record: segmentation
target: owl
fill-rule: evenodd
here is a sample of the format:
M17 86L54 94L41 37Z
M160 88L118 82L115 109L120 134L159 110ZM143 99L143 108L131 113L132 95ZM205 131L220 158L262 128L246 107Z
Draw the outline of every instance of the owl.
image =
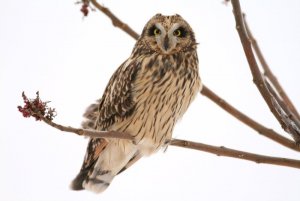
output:
M148 21L134 47L130 56L113 74L107 86L101 99L89 107L84 115L87 119L82 123L83 128L105 131L117 131L127 133L133 136L135 141L120 139L91 138L88 144L85 157L79 173L70 185L73 190L80 190L84 189L99 193L104 191L110 184L115 176L128 168L142 157L151 155L166 145L171 140L174 127L179 118L184 114L192 101L200 90L202 86L198 71L198 59L196 50L197 46L194 33L189 24L179 15L165 16L158 13Z

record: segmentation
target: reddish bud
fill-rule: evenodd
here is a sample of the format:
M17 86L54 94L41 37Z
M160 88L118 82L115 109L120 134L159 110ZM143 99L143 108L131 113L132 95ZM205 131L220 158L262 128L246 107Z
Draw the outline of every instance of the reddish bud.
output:
M39 94L39 92L36 92L36 98L34 99L28 99L24 92L22 94L24 105L23 107L19 106L17 107L20 113L21 112L23 116L23 117L27 118L33 116L37 121L42 119L40 116L44 116L46 119L51 120L56 116L56 112L55 109L53 109L47 106L47 103L49 102L44 102L40 99Z
M89 8L88 10L89 6L89 3L88 2L84 2L82 5L81 9L79 10L84 14L82 15L87 16L89 12Z

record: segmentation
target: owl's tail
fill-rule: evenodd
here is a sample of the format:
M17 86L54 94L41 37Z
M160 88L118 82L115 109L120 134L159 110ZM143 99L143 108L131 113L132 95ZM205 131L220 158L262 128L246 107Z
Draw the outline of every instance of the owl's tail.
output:
M71 188L74 190L82 190L84 189L92 191L96 193L100 193L104 191L108 187L115 176L126 169L130 166L141 157L137 150L136 146L131 141L127 140L114 139L110 141L105 148L101 153L98 158L95 162L92 167L89 167L85 169L81 169L80 173L76 177L71 184Z

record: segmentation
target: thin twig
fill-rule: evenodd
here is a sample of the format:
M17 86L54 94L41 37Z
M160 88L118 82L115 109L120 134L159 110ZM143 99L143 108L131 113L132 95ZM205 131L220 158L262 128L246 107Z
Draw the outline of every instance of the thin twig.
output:
M262 163L275 165L291 167L296 168L300 168L300 160L289 159L285 158L274 157L256 154L251 153L232 149L221 146L220 147L189 141L177 139L173 139L170 144L174 146L177 146L192 149L198 150L215 154L219 156L223 156L235 158L252 161L258 163Z
M297 124L288 116L282 115L282 109L278 103L276 99L269 91L264 80L260 71L253 52L252 49L251 43L248 37L248 34L246 30L243 18L243 15L241 11L240 4L238 0L232 0L231 2L233 7L233 11L235 18L236 24L236 28L238 32L248 63L253 77L253 81L256 85L260 93L264 99L268 106L271 111L281 125L284 130L292 135L294 138L296 140L300 138L300 134L298 131L300 128L294 129L289 125L290 123Z
M259 59L261 65L264 70L264 74L270 81L275 88L278 93L287 107L288 107L298 120L299 122L300 120L300 116L296 108L284 90L276 77L272 72L263 55L258 44L251 31L248 25L246 18L244 18L244 22L247 33L256 55L257 55L258 61Z
M118 18L107 8L101 5L95 0L90 0L90 1L95 7L101 11L111 19L114 26L119 28L127 33L132 37L137 40L139 36L139 34L138 34L126 24L123 22Z
M59 130L66 132L74 133L79 135L93 138L116 138L133 140L135 139L130 135L126 133L114 131L100 131L84 129L79 128L75 128L68 126L64 126L60 124L58 124L46 118L42 115L35 113L36 114L40 117L42 121L51 126Z
M294 150L300 152L300 147L294 142L283 136L271 129L266 127L252 119L235 108L208 88L209 87L203 86L201 93L201 94L205 96L218 105L223 109L236 118L242 122L258 132L260 134L284 146Z

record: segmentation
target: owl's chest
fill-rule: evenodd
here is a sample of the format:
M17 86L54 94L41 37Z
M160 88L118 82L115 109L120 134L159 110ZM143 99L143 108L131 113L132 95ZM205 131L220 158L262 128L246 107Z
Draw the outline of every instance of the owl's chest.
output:
M149 59L143 61L141 70L139 72L135 81L135 86L133 90L134 98L136 103L140 103L140 105L157 106L154 108L159 109L158 105L159 106L166 109L171 107L172 110L175 110L176 106L180 106L185 102L189 102L191 95L193 98L195 92L200 86L200 79L198 73L197 62L192 62L191 59L189 60L179 62L175 59L171 57L165 58L158 57L154 60ZM178 102L180 100L183 102Z
M133 93L134 94L133 98L135 103L137 103L135 113L135 122L147 138L153 139L156 142L160 142L167 138L171 138L172 131L176 122L184 113L200 88L200 80L197 71L189 69L184 66L177 66L170 61L166 60L164 63L161 61L157 62L150 68L145 64L137 76Z

